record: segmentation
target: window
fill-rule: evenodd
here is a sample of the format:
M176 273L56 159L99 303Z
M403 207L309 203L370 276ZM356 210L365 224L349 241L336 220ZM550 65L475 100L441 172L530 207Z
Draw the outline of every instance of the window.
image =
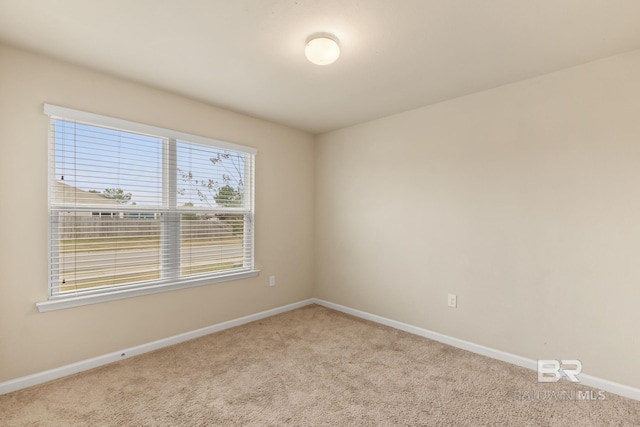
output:
M50 116L49 231L50 276L48 302L38 303L40 311L220 281L255 276L253 249L253 193L255 149L233 144L45 104L45 114Z

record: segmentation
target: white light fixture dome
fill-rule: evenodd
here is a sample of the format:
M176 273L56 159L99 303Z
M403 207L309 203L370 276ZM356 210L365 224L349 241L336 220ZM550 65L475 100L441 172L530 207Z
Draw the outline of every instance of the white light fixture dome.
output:
M307 40L305 51L305 55L309 61L317 65L328 65L336 61L340 55L340 49L337 38L331 34L325 33L317 33L310 36Z

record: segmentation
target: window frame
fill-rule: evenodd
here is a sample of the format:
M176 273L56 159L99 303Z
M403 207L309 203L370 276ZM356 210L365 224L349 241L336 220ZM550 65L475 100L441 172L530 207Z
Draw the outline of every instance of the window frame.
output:
M56 244L52 242L53 230L48 230L48 300L36 303L38 310L43 312L168 291L254 277L260 272L255 267L255 159L257 152L255 148L140 123L48 104L44 104L44 114L48 116L49 141L48 146L50 151L54 147L51 123L55 120L64 120L79 123L116 129L126 132L137 133L161 138L168 141L168 150L174 154L169 156L168 164L175 166L177 142L185 142L247 154L249 162L247 166L249 174L249 182L246 198L248 208L240 208L234 211L245 215L245 232L243 236L243 253L245 258L243 264L249 264L246 270L191 277L163 277L155 281L134 283L83 291L79 296L53 291L53 280L56 276L56 266L53 260ZM55 179L55 152L49 151L49 161L48 188ZM52 200L48 201L48 216L58 212L62 208L52 206ZM176 205L165 211L172 215L180 215L182 208ZM177 178L174 173L172 181L167 183L167 188L175 187ZM226 213L233 213L233 209L226 208L219 211ZM54 221L49 220L49 227L53 227ZM165 172L163 180L169 179Z

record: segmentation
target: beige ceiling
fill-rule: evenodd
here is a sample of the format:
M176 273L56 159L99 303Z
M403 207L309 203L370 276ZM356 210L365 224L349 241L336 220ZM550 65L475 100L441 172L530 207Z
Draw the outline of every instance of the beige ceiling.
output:
M315 133L320 133L584 63L596 59L640 48L640 0L0 0L0 41L77 63L233 110ZM341 40L342 55L334 65L320 67L307 62L303 53L306 36L318 31L331 32Z

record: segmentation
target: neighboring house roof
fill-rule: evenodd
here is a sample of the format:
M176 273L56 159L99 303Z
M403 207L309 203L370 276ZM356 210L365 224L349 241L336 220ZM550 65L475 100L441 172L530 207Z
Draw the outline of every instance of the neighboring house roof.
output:
M62 205L71 203L76 204L99 205L121 206L122 205L115 200L106 198L99 194L89 192L56 180L53 186L51 203L55 205Z

